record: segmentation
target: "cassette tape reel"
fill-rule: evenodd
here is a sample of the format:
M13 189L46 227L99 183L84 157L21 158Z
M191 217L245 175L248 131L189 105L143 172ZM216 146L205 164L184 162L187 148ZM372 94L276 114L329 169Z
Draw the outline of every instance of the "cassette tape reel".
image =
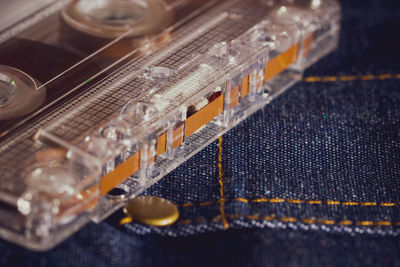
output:
M17 69L11 67L0 65L0 120L6 120L20 117L33 111L39 107L43 103L46 96L46 89L38 85L40 84L27 74Z
M172 12L162 1L156 0L132 0L128 1L124 0L90 1L92 0L78 0L72 2L63 9L62 14L64 20L72 27L79 31L88 34L105 38L116 38L125 34L131 37L147 36L158 32L170 25L172 18Z
M121 207L130 198L135 197L207 145L271 101L301 79L305 69L337 47L340 27L340 7L336 0L112 0L91 1L83 0L36 1L35 5L25 5L18 21L7 15L13 10L21 9L22 1L6 1L1 17L6 24L0 30L0 234L3 238L35 250L46 250L56 245L89 221L99 222Z

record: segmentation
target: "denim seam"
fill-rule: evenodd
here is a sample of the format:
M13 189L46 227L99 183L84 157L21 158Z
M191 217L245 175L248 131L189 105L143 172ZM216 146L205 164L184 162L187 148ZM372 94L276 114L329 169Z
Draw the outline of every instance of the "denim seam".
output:
M225 229L229 229L229 223L226 217L224 203L225 205L224 190L223 176L222 163L222 135L218 140L218 180L220 188L220 200L218 201L220 205L220 213L222 220Z
M353 75L333 76L327 76L323 77L313 76L303 78L303 82L311 83L318 82L329 82L342 81L342 82L359 80L366 81L383 80L396 79L400 79L400 74L385 74L375 75L369 74L371 75L365 75L361 76Z
M245 219L257 221L271 221L287 223L293 223L300 222L306 224L334 225L347 226L384 226L388 227L393 226L400 226L400 221L374 220L334 220L328 219L308 218L304 218L288 217L284 216L280 217L276 217L275 215L263 216L258 215L260 214L247 215L233 214L231 215L227 215L226 217L232 220L245 218ZM178 222L178 224L193 224L193 222L202 220L207 222L206 218L202 217L192 219L183 219ZM210 221L214 222L223 219L219 216L217 216Z
M223 198L219 200L215 201L206 201L198 203L193 203L189 202L189 203L180 204L181 207L207 206L214 205L218 205L235 202L239 202L248 204L261 203L277 203L300 204L313 205L350 206L370 206L374 207L378 206L385 207L400 207L400 202L382 202L366 201L362 202L352 201L347 201L325 200L307 200L295 199L273 198L258 198L252 199L240 198L236 198L229 201Z

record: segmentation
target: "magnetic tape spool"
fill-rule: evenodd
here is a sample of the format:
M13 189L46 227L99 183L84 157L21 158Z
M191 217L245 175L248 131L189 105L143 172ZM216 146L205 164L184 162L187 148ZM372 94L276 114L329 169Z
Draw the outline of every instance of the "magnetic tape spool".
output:
M161 0L119 0L115 1L107 0L102 1L80 0L75 0L63 9L62 16L65 22L75 29L84 33L94 36L105 38L117 38L126 34L127 37L139 37L156 33L169 26L172 20L172 13Z

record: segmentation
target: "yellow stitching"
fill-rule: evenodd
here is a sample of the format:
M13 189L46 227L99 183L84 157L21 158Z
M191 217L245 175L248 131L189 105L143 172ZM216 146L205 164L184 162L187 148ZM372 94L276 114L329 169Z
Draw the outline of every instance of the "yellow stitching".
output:
M389 74L381 74L383 75L379 75L378 78L378 79L383 80L388 79L392 79L393 77L393 75Z
M381 206L394 206L397 204L393 203L380 203Z
M353 206L376 206L389 207L400 206L400 203L388 202L384 202L380 203L376 202L365 202L345 201L343 202L331 200L324 201L320 200L308 200L292 199L274 198L270 199L264 198L251 199L241 198L236 198L229 201L223 198L219 199L221 200L215 201L207 201L198 203L197 205L204 206L212 205L217 204L224 204L230 202L254 203L263 203L267 202L274 203L281 203L285 202L291 204L298 204L321 205L330 205ZM197 204L189 202L180 205L183 207L191 207Z
M270 199L269 202L274 203L281 203L285 202L285 199L279 198L273 198L275 199Z
M375 202L361 202L361 205L364 206L375 206L378 204Z
M282 217L278 218L274 215L266 216L262 216L262 217L258 214L249 215L245 216L239 214L227 215L230 219L234 219L245 218L251 220L271 221L275 221L288 223L297 222L301 222L305 224L310 224L333 225L339 225L348 226L352 225L363 226L384 226L388 227L393 226L400 226L400 222L382 221L356 221L346 220L338 221L326 219L319 219L309 218L301 219L293 217ZM178 221L178 224L191 224L194 222L199 222L206 223L207 221L204 217L200 217L192 220L188 219L185 219ZM211 218L211 222L216 222L223 219L221 215L218 215L212 219Z
M199 203L200 206L204 206L213 205L217 202L211 201L207 201L209 202L203 202Z
M286 201L288 203L301 204L305 202L302 200L293 199L289 199Z
M284 222L296 222L297 220L297 218L291 217L281 217L280 220Z
M303 81L311 83L316 82L334 82L339 80L342 81L348 81L361 80L366 81L377 80L398 79L400 79L400 74L387 74L373 75L369 74L369 75L358 76L354 75L333 76L319 77L314 77L312 76L303 78Z
M307 77L303 79L305 82L317 82L322 81L322 78L318 77Z
M246 203L248 203L248 200L243 198L236 198L232 200L234 201Z
M248 219L253 220L257 220L261 217L257 214L253 215L249 215L245 217Z
M220 199L215 203L218 204L224 204L228 202L226 199L222 198Z
M324 77L323 76L322 81L327 82L332 82L337 81L338 77L332 76L326 76L328 77Z
M224 192L223 175L222 170L222 135L218 140L218 179L220 186L220 199L221 197L220 204L220 211L222 218L223 224L224 222L224 227L225 229L229 229L229 223L225 215L225 211L224 206L225 203Z
M338 224L343 225L352 225L353 223L353 221L348 220L345 220L338 222Z
M355 206L361 204L358 202L343 202L342 205L347 206Z
M363 80L374 80L375 78L375 76L373 75L364 75L366 76L361 76L360 79Z
M359 77L355 76L342 76L338 78L342 81L352 81L357 79Z
M258 203L267 202L268 200L269 199L261 198L257 198L259 199L255 199L251 200L251 202Z
M376 225L381 226L390 226L391 224L391 222L387 221L380 221L376 222Z
M374 222L372 221L359 221L355 223L357 224L355 225L369 226L374 225Z
M324 224L331 225L335 224L335 221L333 220L318 220L319 225L320 224Z
M311 224L315 223L315 219L302 219L302 222L307 224Z
M342 203L339 201L335 201L329 200L325 203L328 205L339 205Z
M322 204L322 201L318 200L311 200L306 202L308 203L306 204Z

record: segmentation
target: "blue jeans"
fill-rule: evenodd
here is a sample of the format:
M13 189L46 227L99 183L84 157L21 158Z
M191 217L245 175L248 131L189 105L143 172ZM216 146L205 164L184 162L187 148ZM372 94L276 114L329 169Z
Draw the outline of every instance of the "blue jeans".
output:
M161 196L179 204L181 215L179 222L167 228L155 228L132 223L120 227L118 222L123 216L121 210L101 224L89 224L72 237L51 251L44 253L31 252L0 240L0 265L50 266L93 265L142 266L184 265L239 266L247 265L330 266L400 265L400 41L397 37L400 27L400 1L370 1L342 0L343 17L340 48L313 66L306 72L304 80L192 158L148 190L145 194Z

